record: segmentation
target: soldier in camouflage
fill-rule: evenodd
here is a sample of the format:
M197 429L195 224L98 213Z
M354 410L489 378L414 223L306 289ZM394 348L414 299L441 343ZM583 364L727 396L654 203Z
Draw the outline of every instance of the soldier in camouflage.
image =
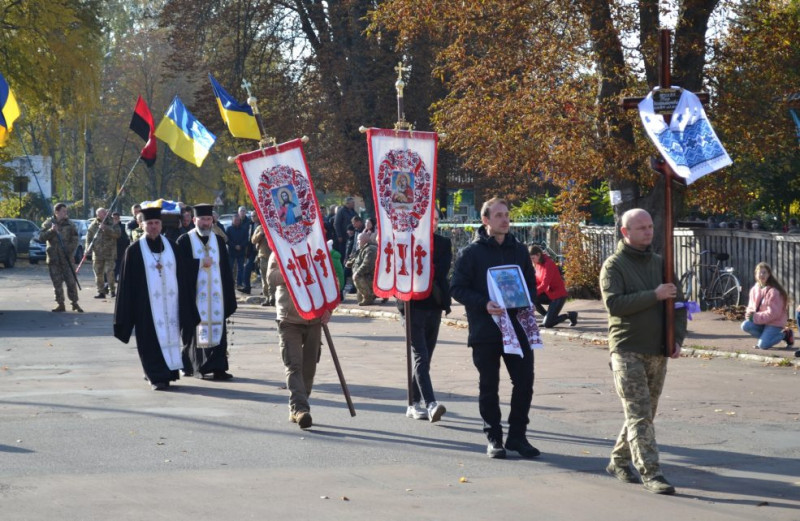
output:
M651 216L643 209L631 209L621 216L621 232L623 236L615 253L604 262L600 275L600 284L603 301L609 316L609 346L615 389L621 400L625 415L623 426L611 453L610 462L606 469L609 474L626 483L639 483L630 465L632 463L641 476L643 486L647 491L659 494L674 494L675 489L664 477L661 470L653 422L666 375L667 363L663 332L664 303L669 299L683 299L675 284L663 282L663 259L652 251L653 225ZM686 308L675 309L675 342L673 358L679 357L681 345L686 335Z
M130 234L131 243L132 243L138 240L143 236L145 232L144 227L143 215L141 211L136 215L136 226L131 229Z
M261 306L275 306L275 288L270 285L267 275L267 270L269 259L271 252L267 238L261 225L256 226L251 237L251 242L257 249L257 260L262 281L262 293L265 298Z
M114 270L116 255L116 244L121 232L118 226L114 226L112 222L105 220L109 212L104 208L98 208L96 212L96 218L92 220L88 228L85 243L85 251L89 254L91 245L91 253L93 257L93 269L98 293L94 298L106 298L104 275L113 298L116 296L116 288Z
M355 255L355 259L352 265L353 273L352 278L357 291L358 305L365 306L374 304L376 297L373 291L373 283L374 273L377 256L377 246L375 240L374 234L366 232L358 235L358 250Z
M42 225L40 230L39 239L47 243L46 252L46 260L54 287L55 297L57 305L52 312L62 312L66 311L63 284L67 285L67 293L74 311L83 312L78 303L77 279L74 268L73 257L78 245L79 236L76 226L68 217L68 209L66 204L58 203L54 210L54 216L46 220Z

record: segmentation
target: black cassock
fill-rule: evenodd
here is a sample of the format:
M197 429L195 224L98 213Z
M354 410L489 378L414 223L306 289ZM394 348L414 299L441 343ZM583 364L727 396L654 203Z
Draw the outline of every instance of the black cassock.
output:
M134 329L140 360L146 376L150 382L166 383L179 379L178 370L170 370L164 359L158 339L152 316L145 269L140 242L136 241L126 249L121 269L114 315L114 336L127 344ZM186 263L175 244L170 241L176 260L176 271L178 279L179 303L179 320L181 327L193 328L201 321L194 304L193 295L185 279ZM153 240L145 238L140 240L147 240L152 252L163 251L162 242L166 240L163 236Z
M197 348L196 325L188 328L182 328L181 332L183 344L183 360L186 371L192 370L196 377L215 372L227 371L229 367L227 357L227 326L224 322L220 344L211 348ZM221 239L217 238L219 264L223 294L224 318L230 317L237 310L237 304L232 273L225 244ZM197 278L200 267L200 259L193 258L190 234L186 233L180 236L177 242L177 247L185 263L186 280L188 284L194 311L199 316L196 307ZM210 238L200 236L200 240L205 244Z

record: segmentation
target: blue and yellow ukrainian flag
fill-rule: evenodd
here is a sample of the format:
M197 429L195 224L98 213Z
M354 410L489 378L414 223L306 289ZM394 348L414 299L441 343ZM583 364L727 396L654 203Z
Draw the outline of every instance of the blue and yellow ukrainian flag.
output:
M19 107L9 86L2 74L0 74L0 147L5 146L13 126L13 122L19 117L20 113Z
M209 77L212 87L222 118L225 122L229 131L233 137L260 140L261 137L257 122L250 106L245 103L240 103L224 90L210 73Z
M216 139L186 108L178 97L176 96L156 130L155 136L165 142L176 155L200 167Z

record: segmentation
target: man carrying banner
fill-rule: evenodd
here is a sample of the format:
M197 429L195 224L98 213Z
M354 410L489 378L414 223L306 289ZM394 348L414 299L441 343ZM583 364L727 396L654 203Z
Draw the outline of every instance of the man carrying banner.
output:
M452 247L450 239L434 232L433 237L433 284L430 296L421 300L413 300L409 301L411 335L410 342L413 354L412 397L412 404L407 407L406 417L422 420L426 419L433 423L439 421L446 410L445 406L437 402L430 375L430 366L433 353L436 346L443 311L448 315L451 311L452 298L451 300L448 278L452 260ZM432 226L434 230L438 227L439 217L439 209L434 209ZM405 304L398 298L397 307L404 316ZM425 408L420 404L424 398Z
M281 357L285 367L286 382L290 395L289 401L290 415L289 419L303 429L311 428L312 424L309 401L317 365L320 357L322 325L328 323L331 313L326 309L320 317L307 320L299 315L280 269L277 255L271 253L267 269L267 278L269 285L275 292L278 330L280 341Z
M196 311L200 317L200 322L194 327L182 329L184 370L184 374L202 377L210 373L214 380L227 380L233 377L228 371L227 348L227 331L225 320L234 313L237 307L232 275L223 243L212 230L213 223L212 204L199 204L194 206L194 220L195 228L179 237L177 247L186 262L186 275L191 294L195 301Z
M526 432L533 392L534 372L534 356L531 348L540 346L535 317L530 307L522 310L506 309L491 297L487 275L489 268L503 266L520 267L529 296L537 294L535 274L525 246L509 233L510 223L508 205L504 199L493 198L483 204L481 211L482 226L473 242L466 247L457 262L451 284L451 295L465 306L469 327L468 344L472 349L473 362L479 373L479 410L484 423L484 430L489 442L486 454L492 458L506 458L506 450L517 451L523 458L535 458L541 453L527 441ZM509 428L508 435L504 448L499 399L499 370L502 357L512 382L511 408L508 420ZM512 326L501 332L502 321Z
M127 344L135 327L137 348L145 375L153 390L167 390L171 382L179 378L179 370L182 366L180 328L193 328L199 320L184 278L186 263L172 243L161 234L161 208L144 208L141 213L145 228L145 235L126 250L121 269L119 288L114 314L114 336Z
M303 152L301 138L282 144L237 156L236 160L255 207L265 235L272 250L266 271L269 285L275 292L282 361L285 367L290 398L290 419L304 429L312 425L308 400L320 354L320 331L324 332L352 415L355 414L326 324L332 311L339 303L339 288L324 236L319 207ZM289 223L279 212L287 199L295 205L294 222Z

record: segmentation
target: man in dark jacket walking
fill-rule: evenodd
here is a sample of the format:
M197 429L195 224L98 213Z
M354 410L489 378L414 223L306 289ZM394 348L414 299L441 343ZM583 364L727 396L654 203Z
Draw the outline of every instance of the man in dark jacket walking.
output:
M527 441L526 432L533 392L534 370L534 358L528 338L513 309L507 311L520 345L522 356L505 352L501 330L491 317L503 315L506 310L490 298L487 280L487 269L497 266L516 265L521 269L530 296L536 295L536 280L526 247L509 233L510 223L508 206L504 199L493 198L484 203L481 212L482 227L478 229L478 237L466 247L457 262L451 284L451 295L465 306L469 327L468 344L472 349L473 361L479 373L479 410L484 423L484 431L488 439L487 455L492 458L506 458L506 450L516 451L524 458L538 457L540 452ZM499 371L501 357L504 362L512 383L511 409L508 419L508 436L504 447L499 400Z
M406 417L421 420L428 419L431 423L439 421L446 410L445 406L437 402L430 376L430 364L437 341L443 311L448 315L451 310L451 301L448 278L452 260L452 247L450 239L438 234L433 233L433 254L432 263L433 271L432 290L430 296L421 300L413 300L409 301L410 317L410 341L414 364L411 384L412 388L412 404L407 407ZM438 210L434 209L433 228L437 229L439 218ZM397 300L397 307L404 316L405 306L403 301ZM420 404L423 399L425 403L425 408Z

